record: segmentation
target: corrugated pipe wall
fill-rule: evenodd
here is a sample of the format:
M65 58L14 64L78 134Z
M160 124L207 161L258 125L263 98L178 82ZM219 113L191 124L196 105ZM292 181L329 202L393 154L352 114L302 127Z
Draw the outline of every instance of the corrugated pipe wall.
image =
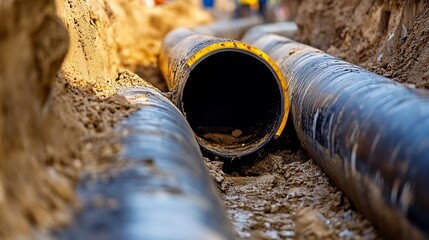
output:
M264 51L277 62L288 82L291 96L291 116L300 141L304 147L327 174L346 194L363 214L373 222L387 239L429 239L429 91L410 88L382 76L378 75L329 55L319 50L277 35L250 32L241 40Z

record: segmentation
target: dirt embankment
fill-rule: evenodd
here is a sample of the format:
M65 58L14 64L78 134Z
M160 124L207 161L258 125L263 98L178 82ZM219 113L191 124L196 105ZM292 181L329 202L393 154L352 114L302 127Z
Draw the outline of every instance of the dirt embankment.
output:
M426 66L429 62L429 48L427 44L429 37L427 30L427 24L429 20L429 5L422 0L410 1L388 0L324 0L320 1L312 0L302 0L296 21L299 27L298 40L318 48L352 63L357 64L369 69L393 78L400 82L413 84L419 87L429 88L429 71Z
M189 26L212 21L211 17L196 5L190 5L188 1L178 1L158 8L147 8L142 0L88 1L69 0L19 1L5 0L0 5L0 201L0 239L34 239L34 234L44 234L44 229L66 225L70 220L70 205L79 206L74 190L79 177L79 172L87 166L110 158L119 150L117 146L106 145L105 140L109 138L115 123L134 110L125 100L115 95L117 87L134 85L144 81L136 76L123 79L118 77L118 73L148 66L156 68L156 58L162 37L172 28L178 26ZM162 26L152 25L161 21ZM176 22L178 14L183 18Z
M70 34L70 50L62 67L65 76L72 85L92 89L99 97L106 98L116 93L117 82L115 81L117 73L125 69L136 73L159 88L164 88L166 84L159 82L157 68L157 60L163 38L167 32L178 26L191 26L212 22L212 17L191 0L179 1L153 8L146 7L144 0L133 0L95 1L85 2L71 0L67 2L56 0L59 14L66 24Z
M51 226L57 223L65 223L68 219L66 212L67 204L74 200L74 195L70 179L76 178L76 167L72 164L78 158L71 153L77 152L76 146L68 144L69 140L74 138L73 133L62 131L63 124L57 120L53 111L52 88L53 78L67 52L68 46L68 33L60 20L56 15L53 1L29 1L16 3L16 1L2 1L0 8L0 108L0 205L0 238L5 239L24 238L30 234L32 225L39 225L45 227Z

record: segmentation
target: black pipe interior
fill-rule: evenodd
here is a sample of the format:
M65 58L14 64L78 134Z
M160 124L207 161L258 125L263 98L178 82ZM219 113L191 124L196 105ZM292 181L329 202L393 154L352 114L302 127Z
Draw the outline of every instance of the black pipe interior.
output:
M187 119L194 132L209 143L224 145L231 149L256 142L268 134L272 134L278 123L283 108L281 92L276 76L265 62L255 56L243 51L231 50L223 50L212 54L199 62L192 70L184 88L182 98L183 108Z

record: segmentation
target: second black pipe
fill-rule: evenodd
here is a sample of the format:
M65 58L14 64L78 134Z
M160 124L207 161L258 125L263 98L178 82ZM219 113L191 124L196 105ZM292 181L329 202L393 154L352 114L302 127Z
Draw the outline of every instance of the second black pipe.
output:
M263 50L276 60L289 82L291 98L291 116L300 141L304 147L334 182L352 201L365 216L373 222L387 239L429 239L429 91L410 88L385 77L375 74L355 65L348 63L319 50L284 37L267 33L263 34L253 31L245 35L243 41L256 46Z

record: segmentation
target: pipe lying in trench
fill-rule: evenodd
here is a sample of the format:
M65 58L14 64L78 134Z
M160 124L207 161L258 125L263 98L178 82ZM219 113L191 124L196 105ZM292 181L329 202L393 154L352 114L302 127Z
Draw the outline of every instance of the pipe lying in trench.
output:
M107 179L102 177L98 182L87 178L82 181L79 191L84 203L83 208L74 226L60 235L57 239L151 239L155 240L174 239L235 239L235 235L220 198L205 164L198 144L190 127L183 116L173 104L156 90L148 87L124 91L123 95L132 103L138 105L139 109L124 121L119 127L124 148L120 156L124 164L121 168L116 167ZM95 198L106 199L98 201L100 206L94 208L91 199ZM110 206L116 201L115 207Z
M362 213L375 224L386 239L429 239L429 92L409 88L392 80L370 72L311 47L277 35L267 34L255 37L256 32L245 34L243 41L258 47L276 60L289 83L289 89L291 96L291 116L300 141L313 158L340 189L342 189Z
M260 50L236 40L215 37L198 33L188 29L180 28L172 31L165 37L159 59L161 71L172 94L172 101L183 113L195 133L198 142L205 151L222 157L231 158L241 157L255 152L267 143L271 138L280 136L285 126L289 109L289 99L286 82L278 67L272 59Z

